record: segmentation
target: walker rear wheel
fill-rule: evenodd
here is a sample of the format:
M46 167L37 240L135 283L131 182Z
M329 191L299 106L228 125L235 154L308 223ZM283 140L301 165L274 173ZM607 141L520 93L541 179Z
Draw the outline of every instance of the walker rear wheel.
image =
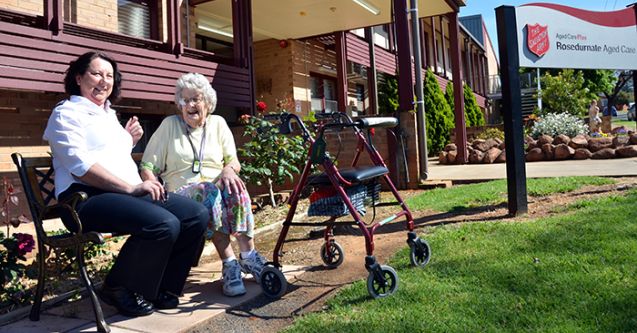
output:
M410 249L410 261L412 266L417 267L424 267L429 262L431 254L431 250L429 244L425 240L420 238L416 238L413 242L409 241Z
M395 293L398 288L398 284L399 280L396 271L392 267L385 265L380 265L379 270L379 277L371 270L369 274L367 280L367 288L370 295L374 298L380 298L389 296Z
M265 295L271 298L279 298L286 292L287 288L287 281L285 277L279 268L269 265L264 267L261 276L261 286L263 291Z
M334 240L330 240L322 245L320 252L321 258L326 266L330 268L335 268L342 264L344 259L344 252L342 247Z

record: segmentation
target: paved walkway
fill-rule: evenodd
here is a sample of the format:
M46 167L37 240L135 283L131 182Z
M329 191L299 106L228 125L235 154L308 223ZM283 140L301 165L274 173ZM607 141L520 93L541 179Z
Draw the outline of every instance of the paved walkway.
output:
M526 174L527 178L535 178L569 176L637 176L637 158L623 158L619 159L595 160L590 159L584 160L551 161L526 163ZM464 181L483 180L502 179L506 178L506 164L478 164L456 165L442 165L435 161L431 161L428 166L428 180L441 180Z
M133 318L126 317L118 314L114 308L101 302L106 318L112 333L138 333L142 332L163 333L186 332L203 324L210 318L261 294L261 287L252 279L244 280L247 291L245 295L237 297L226 297L222 294L221 271L221 265L219 261L196 267L192 270L178 308L171 310L159 310L148 316ZM54 306L43 311L39 321L35 322L25 318L0 327L0 333L30 333L53 332L97 332L91 303L87 299ZM289 281L304 271L302 268L294 266L284 266L284 273ZM25 312L28 316L28 308L24 308Z
M261 293L260 287L253 281L246 281L247 295L231 299L222 295L220 278L221 274L220 262L216 261L193 269L179 307L174 310L163 310L146 317L128 318L117 314L115 309L102 303L108 322L113 332L153 332L162 333L186 332L201 325L214 316L225 311L229 308L256 297ZM42 312L40 321L34 323L27 318L20 319L15 322L0 327L0 333L18 332L22 333L41 332L96 332L91 303L83 300L54 306ZM597 175L595 176L637 176L637 158L626 159L537 162L525 164L528 178L545 177ZM429 180L473 181L506 178L506 164L476 165L441 165L432 160L429 164ZM283 267L289 282L303 272L303 267ZM23 318L28 314L28 308L24 308L22 312ZM213 248L207 248L208 253Z

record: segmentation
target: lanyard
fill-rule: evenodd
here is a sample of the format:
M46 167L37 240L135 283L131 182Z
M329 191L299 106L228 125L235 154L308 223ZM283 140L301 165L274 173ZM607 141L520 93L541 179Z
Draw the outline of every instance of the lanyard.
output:
M204 123L203 129L203 133L201 139L200 145L199 154L198 154L195 146L190 136L190 132L189 127L184 120L184 125L186 136L190 144L193 151L193 156L192 171L195 175L201 172L201 161L203 160L203 156L205 147L206 135L206 123Z

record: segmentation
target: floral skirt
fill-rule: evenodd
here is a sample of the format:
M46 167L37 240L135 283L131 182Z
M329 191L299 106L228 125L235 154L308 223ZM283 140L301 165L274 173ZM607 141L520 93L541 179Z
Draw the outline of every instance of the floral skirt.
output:
M213 182L203 182L185 185L175 191L176 193L190 198L204 205L208 210L210 217L206 234L207 239L212 238L213 233L217 231L227 234L241 233L252 238L254 233L254 220L251 208L251 201L249 195L245 190L241 195L229 194L225 188L222 192Z

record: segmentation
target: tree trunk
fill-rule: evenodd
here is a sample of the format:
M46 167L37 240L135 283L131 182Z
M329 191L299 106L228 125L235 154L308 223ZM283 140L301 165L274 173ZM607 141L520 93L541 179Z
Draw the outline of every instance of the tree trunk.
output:
M276 207L276 203L273 190L273 184L271 178L268 178L268 181L269 193L272 207Z

